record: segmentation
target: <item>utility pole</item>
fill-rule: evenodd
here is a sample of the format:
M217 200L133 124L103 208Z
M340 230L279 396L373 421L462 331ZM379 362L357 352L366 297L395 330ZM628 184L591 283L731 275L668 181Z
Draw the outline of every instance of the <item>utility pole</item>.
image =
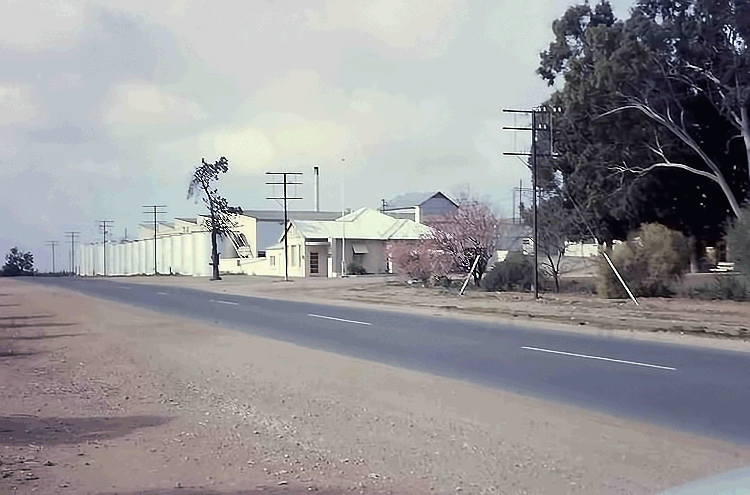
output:
M75 243L77 239L81 232L75 231L69 231L65 234L70 237L71 246L70 263L70 269L71 275L76 275L75 264L76 259L75 254Z
M147 205L142 207L146 210L144 210L143 214L153 214L154 238L154 275L158 275L157 264L157 243L158 225L158 221L157 216L160 214L165 214L166 212L164 209L167 207L163 205Z
M546 128L550 133L550 152L547 156L553 156L552 147L552 116L553 110L545 106L529 110L520 110L504 109L503 112L510 113L531 114L531 127L503 126L504 130L528 131L532 132L531 153L511 152L504 152L503 155L524 156L529 156L531 169L533 198L532 204L533 212L533 239L534 261L534 296L537 300L539 296L538 244L537 207L538 181L537 173L538 157L543 156L537 152L537 134L540 128ZM547 122L543 123L540 119L541 116L547 116Z
M342 167L341 193L342 223L342 242L341 265L341 276L342 278L347 276L346 263L345 257L346 251L345 245L346 229L346 221L342 218L346 215L345 206L345 179L344 181L345 173L345 168ZM342 166L345 162L345 158L341 158Z
M107 277L106 258L106 238L108 231L107 232L108 227L111 227L114 222L110 220L98 220L99 227L102 231L103 237L103 276Z
M282 172L278 173L274 172L266 172L267 175L283 176L283 182L267 182L268 185L283 185L283 197L269 197L266 199L283 200L284 216L284 232L283 236L284 242L285 278L285 282L289 280L288 275L288 242L287 235L289 230L288 217L288 206L287 202L290 200L298 200L303 198L295 196L293 197L288 196L288 185L301 185L301 182L289 182L289 178L295 179L303 174L296 172Z
M382 206L381 207L381 212L384 213L385 213L387 205L387 203L385 199L381 199Z
M46 244L51 247L52 251L52 273L54 274L56 273L55 264L55 247L60 244L59 243L58 241L47 241Z

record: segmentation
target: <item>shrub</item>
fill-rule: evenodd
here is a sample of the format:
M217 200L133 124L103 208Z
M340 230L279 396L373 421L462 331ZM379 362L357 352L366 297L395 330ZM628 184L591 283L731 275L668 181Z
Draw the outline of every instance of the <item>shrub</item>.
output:
M672 231L661 224L643 224L627 241L615 246L608 255L635 296L646 297L667 297L673 294L673 284L680 279L689 264L688 246L685 238L680 232ZM606 261L601 259L596 289L598 294L606 298L622 298L629 297Z
M351 275L366 275L367 273L366 269L361 265L360 264L355 262L351 262L348 266L347 269L347 273Z
M702 286L683 288L680 292L680 296L693 299L706 300L723 300L746 301L750 298L750 289L740 274L726 273L716 274L711 283L700 285Z
M734 262L736 270L740 272L744 279L745 285L750 285L750 206L746 206L743 210L743 217L740 219L736 219L730 223L726 230L726 235L728 243L730 261Z
M534 278L534 272L533 263L529 260L521 253L509 253L505 260L500 262L496 262L490 272L485 275L482 281L482 286L489 291L528 291L532 289Z

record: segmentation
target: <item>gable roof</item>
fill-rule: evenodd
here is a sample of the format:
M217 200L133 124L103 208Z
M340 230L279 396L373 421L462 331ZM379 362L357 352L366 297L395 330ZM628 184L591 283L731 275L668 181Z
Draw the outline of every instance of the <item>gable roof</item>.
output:
M307 221L299 220L291 222L298 233L306 238L339 238L371 240L416 240L431 233L431 228L408 219L397 219L373 209L364 207L350 213L333 221Z
M385 210L409 208L421 205L427 201L437 196L443 197L457 207L459 206L457 202L441 191L426 193L407 193L396 197L386 202Z

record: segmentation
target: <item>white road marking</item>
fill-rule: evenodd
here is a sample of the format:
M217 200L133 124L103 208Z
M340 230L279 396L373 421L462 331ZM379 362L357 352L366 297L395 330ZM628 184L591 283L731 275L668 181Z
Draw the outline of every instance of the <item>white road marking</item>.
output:
M224 304L231 305L239 305L239 303L235 302L219 300L209 300L212 302Z
M168 295L168 293L164 292L157 292L158 295Z
M124 286L120 286L121 289L130 290L131 290L131 287Z
M308 316L317 318L328 319L342 322L358 324L363 325L372 325L372 323L358 321L339 318L327 316L312 314L308 314Z
M524 346L523 345L522 349L549 353L569 356L590 359L626 364L645 367L674 371L677 369L672 367L623 360L611 358L587 355L553 350Z

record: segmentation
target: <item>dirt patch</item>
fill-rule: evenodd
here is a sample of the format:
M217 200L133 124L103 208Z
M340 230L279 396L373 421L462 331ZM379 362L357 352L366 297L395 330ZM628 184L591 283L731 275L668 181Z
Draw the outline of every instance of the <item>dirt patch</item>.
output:
M18 305L0 314L25 326L0 328L0 344L17 356L0 359L0 493L194 494L309 493L515 493L648 494L698 477L750 464L750 448L633 422L505 392L318 351L91 298L70 291L0 279L0 291Z

